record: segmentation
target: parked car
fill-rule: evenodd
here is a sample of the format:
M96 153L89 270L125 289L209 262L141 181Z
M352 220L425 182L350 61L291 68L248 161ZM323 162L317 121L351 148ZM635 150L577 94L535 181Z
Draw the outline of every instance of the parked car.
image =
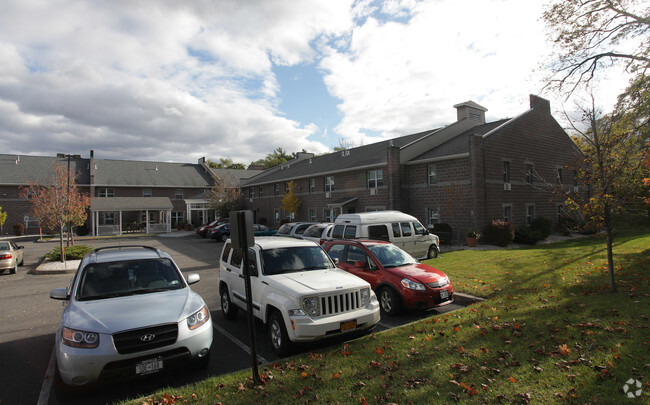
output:
M201 296L188 286L200 281L199 274L189 274L186 279L171 257L163 251L147 246L114 246L94 249L84 256L68 288L55 288L49 293L52 299L67 301L55 337L57 387L64 390L74 387L85 387L94 383L126 378L133 378L171 368L178 364L192 361L204 366L208 364L213 336L212 323L209 310Z
M390 210L388 211L381 211L345 214L339 215L335 220L335 225L332 232L332 239L342 239L367 238L388 241L403 249L416 258L424 257L431 259L437 257L440 251L438 236L431 234L415 217L398 211Z
M211 223L202 226L197 228L196 233L203 237L207 236L209 231L217 226L227 223L229 223L229 218L222 218L211 222Z
M9 270L11 274L16 274L18 266L22 266L24 262L24 247L16 245L13 241L0 241L0 271Z
M302 239L309 240L317 243L322 245L325 241L331 239L331 234L334 223L320 223L318 224L314 224L310 226L306 229L302 235Z
M328 337L371 330L380 320L380 309L375 295L367 282L337 268L320 246L310 241L281 237L258 237L249 249L249 269L254 315L268 326L269 340L276 354L283 357L290 352L292 342L315 341ZM246 310L245 280L243 270L242 249L234 249L229 239L224 245L220 258L220 278L219 289L222 311L225 318L232 319L236 317L239 309Z
M448 304L453 301L453 286L448 276L441 271L419 262L406 252L393 244L385 241L367 240L333 240L325 243L324 248L330 257L334 260L338 267L369 282L378 297L382 309L389 314L398 314L402 307L421 309L427 309Z
M276 234L277 230L272 229L265 225L257 224L253 224L254 237L255 236L272 236Z
M278 230L275 236L281 236L288 237L301 238L301 236L308 227L317 223L315 222L289 222L282 225Z
M225 242L230 236L230 223L226 223L211 229L209 232L209 237L218 241L222 241Z

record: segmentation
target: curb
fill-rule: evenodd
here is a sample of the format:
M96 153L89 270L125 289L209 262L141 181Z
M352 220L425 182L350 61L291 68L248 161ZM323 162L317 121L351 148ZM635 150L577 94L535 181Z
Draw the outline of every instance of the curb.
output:
M482 302L486 300L485 298L475 296L463 293L458 292L454 292L453 297L454 302L461 304L467 304L467 305L479 302Z
M57 274L62 274L75 273L78 266L74 266L73 268L67 268L67 262L66 265L66 269L44 269L44 264L50 261L44 258L34 269L28 272L28 274L38 275Z

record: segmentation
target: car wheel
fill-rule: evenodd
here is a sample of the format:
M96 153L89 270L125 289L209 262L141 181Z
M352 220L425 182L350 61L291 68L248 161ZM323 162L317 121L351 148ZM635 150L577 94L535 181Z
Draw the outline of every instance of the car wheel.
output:
M19 266L23 266L24 264L24 256L21 260L21 262L17 265Z
M221 237L221 241L224 242L226 242L228 238L228 235L227 234L223 234Z
M282 315L279 312L275 311L270 316L268 328L270 341L274 351L279 357L286 357L290 352L290 343L284 322Z
M237 316L238 312L238 307L235 306L230 299L229 294L227 287L223 287L221 290L221 301L222 313L225 319L233 319Z
M10 274L16 274L17 272L17 266L18 268L17 262L14 262L14 266L11 270L10 268Z
M379 299L382 310L386 313L390 315L395 315L399 313L401 309L401 305L399 296L391 287L382 288L379 294Z
M438 256L439 251L438 249L435 245L431 245L428 250L427 257L427 259L431 259L439 257Z

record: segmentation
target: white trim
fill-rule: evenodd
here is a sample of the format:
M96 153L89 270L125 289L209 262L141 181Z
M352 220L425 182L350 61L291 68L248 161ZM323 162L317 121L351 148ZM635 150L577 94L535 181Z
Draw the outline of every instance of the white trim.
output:
M466 153L462 153L458 154L432 158L416 160L413 160L405 163L405 165L411 165L428 163L432 163L450 160L452 160L464 158L468 158L469 156L469 152L464 152Z

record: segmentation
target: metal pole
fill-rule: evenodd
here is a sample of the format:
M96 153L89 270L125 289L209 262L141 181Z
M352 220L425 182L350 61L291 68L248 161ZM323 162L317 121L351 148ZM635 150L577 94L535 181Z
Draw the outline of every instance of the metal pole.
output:
M238 212L237 214L239 218L238 224L239 228L239 235L243 235L242 255L244 270L245 289L247 309L247 316L250 340L251 358L251 365L253 381L256 385L262 383L258 369L258 362L256 346L256 337L253 310L250 274L249 270L248 245L246 241L246 237L245 216L244 212Z
M68 163L67 178L67 195L66 193L67 200L67 204L66 209L68 217L70 215L69 211L70 209L69 204L70 206L70 163L71 155L67 154ZM70 245L71 233L71 222L69 217L68 223L68 227L67 231L68 235L67 246L69 247Z

